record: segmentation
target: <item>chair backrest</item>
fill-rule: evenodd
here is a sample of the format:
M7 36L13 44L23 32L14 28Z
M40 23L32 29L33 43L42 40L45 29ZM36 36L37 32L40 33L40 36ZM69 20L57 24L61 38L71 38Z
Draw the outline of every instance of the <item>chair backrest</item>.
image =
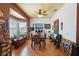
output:
M57 39L61 39L62 37L62 35L58 34L56 38Z
M40 35L33 35L33 38L32 38L35 43L40 43L41 38Z

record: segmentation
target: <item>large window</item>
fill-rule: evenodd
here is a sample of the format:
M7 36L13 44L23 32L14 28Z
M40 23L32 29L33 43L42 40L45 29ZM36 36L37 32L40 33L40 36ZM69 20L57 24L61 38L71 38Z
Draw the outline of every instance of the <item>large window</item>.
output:
M17 21L14 19L10 18L9 23L9 27L10 37L13 37L18 35L17 32L18 31L17 26Z
M27 33L27 22L26 21L22 21L11 18L9 20L9 27L10 37L13 37L22 35L26 35Z
M27 23L24 21L19 21L18 25L19 23L19 34L21 35L22 34L26 34L27 32L27 25L26 27Z

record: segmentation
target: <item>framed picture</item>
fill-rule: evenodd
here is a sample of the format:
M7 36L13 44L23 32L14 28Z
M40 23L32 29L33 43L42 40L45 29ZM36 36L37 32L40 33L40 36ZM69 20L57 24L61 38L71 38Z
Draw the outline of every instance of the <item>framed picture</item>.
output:
M35 29L43 29L43 24L39 23L35 24Z
M54 33L57 34L59 33L59 19L58 19L54 21Z
M61 30L63 30L63 22L61 22Z
M44 28L46 29L50 29L50 24L44 24Z

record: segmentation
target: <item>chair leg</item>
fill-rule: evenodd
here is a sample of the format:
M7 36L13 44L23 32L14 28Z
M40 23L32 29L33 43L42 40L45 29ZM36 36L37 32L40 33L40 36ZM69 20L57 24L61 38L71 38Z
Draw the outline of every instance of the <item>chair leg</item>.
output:
M44 42L45 47L46 46L46 42Z
M35 49L35 43L33 41L31 44L31 47L34 51Z
M33 41L31 44L31 48L33 49Z
M43 50L45 48L46 44L46 42L43 42Z
M34 49L32 50L36 50L35 49L36 44L34 42Z
M39 45L39 50L41 50L41 42Z

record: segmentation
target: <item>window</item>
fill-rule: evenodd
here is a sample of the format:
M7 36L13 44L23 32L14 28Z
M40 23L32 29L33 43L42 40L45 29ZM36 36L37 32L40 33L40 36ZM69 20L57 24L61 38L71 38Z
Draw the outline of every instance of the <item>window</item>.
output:
M13 37L22 35L26 35L27 33L27 22L25 21L21 21L14 19L10 18L9 23L9 27L10 37Z

